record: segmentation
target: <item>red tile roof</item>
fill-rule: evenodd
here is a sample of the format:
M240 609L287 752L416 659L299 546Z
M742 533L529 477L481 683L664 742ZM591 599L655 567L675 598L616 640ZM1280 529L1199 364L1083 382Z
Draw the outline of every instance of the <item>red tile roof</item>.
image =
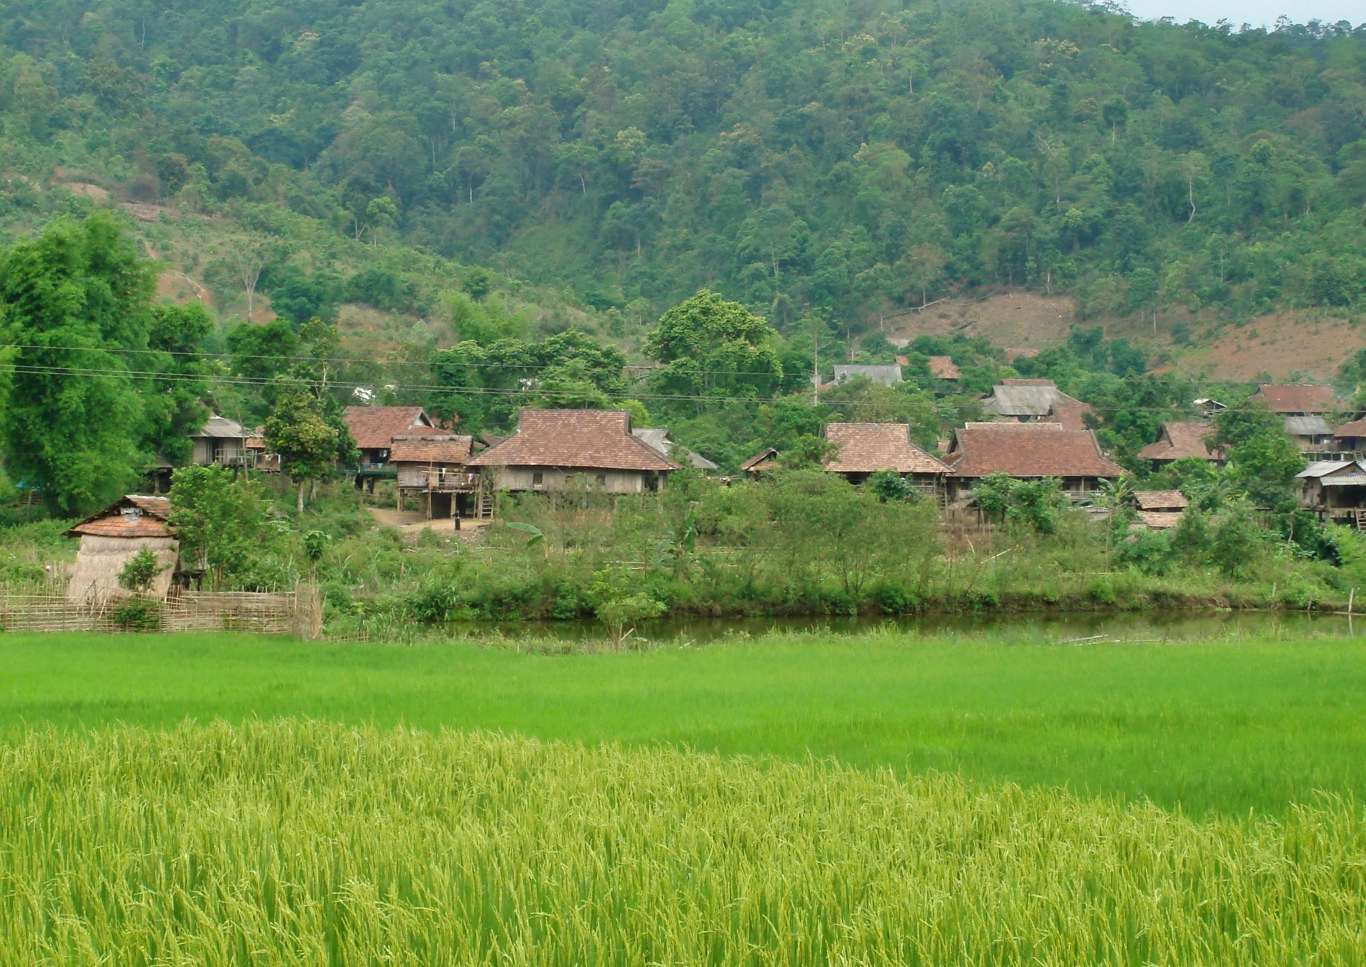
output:
M676 470L677 466L631 434L629 414L623 411L593 410L523 410L515 434L470 461L469 466L480 467L513 466L579 468L665 472Z
M1253 399L1262 399L1273 412L1284 414L1288 413L1321 414L1332 412L1336 405L1333 392L1330 387L1305 384L1261 384Z
M956 432L954 449L948 460L955 476L974 478L1001 472L1016 477L1119 477L1124 474L1122 468L1105 458L1091 430L1066 430L1058 423L971 423Z
M1366 438L1366 418L1362 418L1345 424L1335 429L1334 435L1339 438Z
M1141 449L1137 455L1139 459L1151 461L1172 461L1182 459L1195 459L1213 462L1221 459L1205 442L1206 437L1213 432L1210 426L1204 423L1175 421L1163 423L1159 440Z
M452 464L464 465L471 459L473 448L473 437L448 434L402 434L394 437L390 453L390 463Z
M347 406L344 413L344 421L358 449L364 450L379 449L389 449L394 437L422 427L430 428L432 423L421 406Z
M933 377L944 380L958 380L962 374L950 356L930 356L928 363L930 372Z
M1138 509L1146 511L1167 511L1184 510L1190 503L1181 491L1154 491L1143 490L1132 493Z
M1151 529L1158 530L1172 529L1178 526L1183 516L1183 512L1154 511L1139 511L1137 515L1140 522Z
M837 448L837 452L825 465L826 470L837 473L866 473L889 471L897 473L944 474L949 472L946 465L910 442L910 426L906 424L884 423L831 423L825 429L825 438Z
M73 536L93 536L131 538L165 538L174 536L167 522L171 510L169 498L138 495L128 495L71 528L66 534Z

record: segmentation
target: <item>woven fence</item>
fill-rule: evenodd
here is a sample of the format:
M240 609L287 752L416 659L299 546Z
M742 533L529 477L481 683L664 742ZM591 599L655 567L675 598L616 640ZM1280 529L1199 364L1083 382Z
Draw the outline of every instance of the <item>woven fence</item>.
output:
M60 590L45 588L0 588L0 630L39 632L84 631L115 633L129 631L197 632L224 631L288 635L311 641L321 635L321 604L316 590L303 586L290 593L206 592L174 589L165 600L152 602L150 628L146 622L131 627L120 613L126 598L94 603L71 602Z

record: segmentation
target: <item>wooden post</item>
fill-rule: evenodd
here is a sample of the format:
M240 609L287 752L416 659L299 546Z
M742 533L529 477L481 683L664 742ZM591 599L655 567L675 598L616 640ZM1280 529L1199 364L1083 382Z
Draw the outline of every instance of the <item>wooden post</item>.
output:
M1353 615L1355 593L1357 589L1354 586L1349 593L1349 599L1347 612L1349 617Z

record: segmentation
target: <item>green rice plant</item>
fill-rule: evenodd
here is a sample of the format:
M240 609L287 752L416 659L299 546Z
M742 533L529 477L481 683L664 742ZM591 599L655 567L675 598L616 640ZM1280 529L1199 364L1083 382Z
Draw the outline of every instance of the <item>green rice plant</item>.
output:
M488 734L375 729L281 720L233 726L185 724L167 733L118 726L83 735L43 731L19 735L0 754L0 950L15 964L755 964L1354 964L1366 946L1366 818L1358 805L1330 796L1295 808L1282 818L1193 820L1149 805L1083 800L1055 790L976 785L942 774L905 780L889 770L855 770L818 760L784 763L657 749L564 745Z

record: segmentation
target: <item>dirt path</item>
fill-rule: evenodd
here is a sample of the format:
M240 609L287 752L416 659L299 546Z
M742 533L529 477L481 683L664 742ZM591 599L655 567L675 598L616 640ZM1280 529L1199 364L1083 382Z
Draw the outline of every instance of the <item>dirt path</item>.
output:
M462 520L460 532L455 530L450 519L440 518L429 520L420 512L400 512L396 510L373 507L366 507L367 511L377 523L383 526L396 528L406 535L415 536L426 530L465 540L471 539L490 523L486 521Z

